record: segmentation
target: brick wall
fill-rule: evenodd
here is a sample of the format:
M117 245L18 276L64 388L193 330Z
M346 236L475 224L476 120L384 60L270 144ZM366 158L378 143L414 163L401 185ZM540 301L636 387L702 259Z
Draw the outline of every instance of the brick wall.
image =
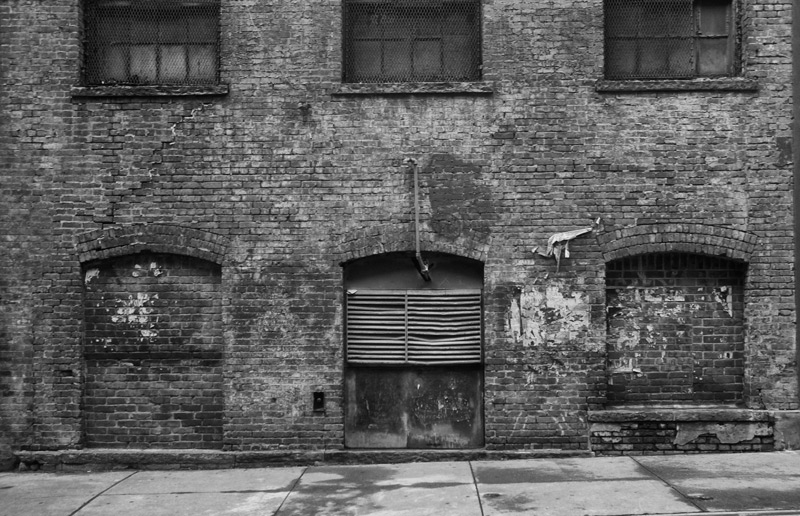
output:
M0 445L34 449L85 446L81 402L90 380L84 349L84 270L93 260L146 251L194 256L220 264L223 417L222 446L229 450L343 447L342 262L379 253L415 249L413 175L404 160L413 157L419 165L422 250L459 254L484 262L485 442L489 448L587 448L588 412L604 409L607 398L606 262L646 252L724 253L748 264L743 296L744 360L741 401L749 408L797 409L790 152L791 94L790 5L776 0L741 1L743 79L701 86L684 84L655 91L609 89L603 83L603 2L560 0L537 6L522 0L486 1L483 6L483 85L453 93L359 92L341 86L341 4L320 0L221 1L221 75L225 87L206 94L155 96L141 92L101 97L80 90L80 1L11 0L0 4L0 123L3 158L0 179L3 252L0 256L2 345L0 416ZM574 241L560 265L530 252L557 232L586 227L599 216L602 225ZM326 392L325 413L312 411L312 392ZM168 367L142 358L136 367ZM138 228L120 241L116 233Z

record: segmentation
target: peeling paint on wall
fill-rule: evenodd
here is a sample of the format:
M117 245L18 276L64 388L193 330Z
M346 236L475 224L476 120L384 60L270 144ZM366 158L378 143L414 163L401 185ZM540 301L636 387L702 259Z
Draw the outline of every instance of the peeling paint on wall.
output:
M520 343L524 347L559 346L580 340L583 347L590 351L600 350L599 339L593 339L591 325L591 304L586 295L579 292L570 292L570 288L562 282L557 281L544 286L535 286L523 288L517 297L512 300L507 316L507 329L515 343Z
M728 313L729 317L733 317L733 301L732 297L730 293L732 289L727 286L721 286L712 290L712 295L715 301L724 307L725 311Z
M100 273L100 270L96 268L92 268L85 271L85 283L87 284L91 283L94 279L98 277Z
M152 303L159 297L158 294L150 295L146 293L137 293L135 298L131 294L127 300L117 300L118 307L116 310L116 314L111 317L112 322L125 325L135 329L139 332L142 338L154 338L159 334L153 329L159 318L151 317L153 313Z
M138 264L135 265L132 273L130 274L134 277L150 276L157 277L162 275L163 271L156 262L151 262L146 268Z
M693 441L702 435L714 435L722 444L737 444L745 441L749 441L758 436L767 436L772 434L772 428L766 423L717 423L693 422L691 423L682 423L678 425L677 434L675 438L674 444L679 445L684 445Z

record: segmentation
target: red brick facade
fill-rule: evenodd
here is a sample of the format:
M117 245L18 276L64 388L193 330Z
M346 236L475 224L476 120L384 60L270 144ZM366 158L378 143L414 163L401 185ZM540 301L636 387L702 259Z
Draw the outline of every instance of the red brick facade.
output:
M794 298L791 133L791 5L773 0L736 0L738 70L733 77L658 81L605 81L603 1L533 3L520 0L482 1L481 81L467 83L343 84L341 1L220 1L219 85L174 87L92 86L82 83L82 0L10 0L0 5L0 213L3 218L0 275L0 450L56 450L104 446L217 448L230 451L343 449L346 431L343 263L385 253L415 252L415 165L418 176L419 241L422 252L445 253L480 261L483 267L482 441L488 450L546 448L624 452L702 451L714 439L736 451L727 433L721 438L674 429L678 417L638 406L626 422L626 406L657 403L643 396L657 376L630 377L621 391L611 364L645 351L657 358L679 344L664 337L647 342L647 324L620 353L608 309L632 293L611 283L607 265L656 253L679 254L693 261L690 284L706 297L702 327L732 327L731 333L710 333L706 361L724 361L715 384L686 381L691 396L659 403L702 403L757 413L760 426L742 445L772 448L772 423L798 409ZM677 335L673 321L684 317L653 296L651 308L624 305L641 319L657 317L653 329ZM540 255L553 234L590 227L594 230L573 240L558 262ZM662 431L674 432L649 448L614 448L609 440ZM752 425L753 416L688 416L692 424ZM734 274L722 285L707 276L720 269L706 257L719 257ZM712 297L730 284L732 305ZM313 410L313 393L325 393L324 410ZM611 423L601 414L618 408Z

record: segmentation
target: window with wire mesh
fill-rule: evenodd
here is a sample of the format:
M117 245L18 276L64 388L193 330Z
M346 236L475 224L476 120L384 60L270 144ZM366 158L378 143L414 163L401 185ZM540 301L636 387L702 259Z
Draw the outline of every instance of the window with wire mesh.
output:
M605 74L607 79L687 79L699 77L729 76L734 74L736 30L734 6L731 0L605 0Z
M347 296L346 305L346 343L347 361L352 364L427 365L458 364L473 364L481 362L482 322L481 290L359 290Z
M84 6L84 82L88 85L201 85L216 84L218 79L219 16L219 0L86 0Z
M474 81L480 79L481 53L480 18L480 0L344 0L344 80L349 83Z

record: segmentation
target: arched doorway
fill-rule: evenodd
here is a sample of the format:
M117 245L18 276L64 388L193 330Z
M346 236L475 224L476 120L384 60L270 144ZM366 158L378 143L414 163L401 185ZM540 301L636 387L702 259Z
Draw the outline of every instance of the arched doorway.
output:
M344 269L345 305L345 446L352 448L467 448L483 446L482 294L483 265L478 261L440 253L426 253L430 277L426 280L417 268L414 253L387 253L350 262Z

